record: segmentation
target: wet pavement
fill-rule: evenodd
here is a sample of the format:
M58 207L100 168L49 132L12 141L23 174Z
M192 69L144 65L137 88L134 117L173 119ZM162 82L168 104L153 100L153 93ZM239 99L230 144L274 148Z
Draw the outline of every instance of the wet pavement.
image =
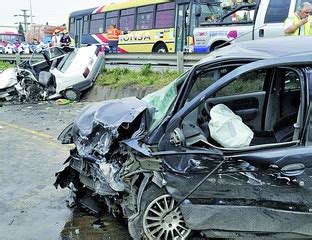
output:
M0 103L0 187L1 191L0 198L0 239L120 239L130 239L126 226L123 221L119 221L107 214L99 218L80 209L67 209L65 201L68 189L55 189L53 185L55 179L54 174L62 168L62 164L68 156L68 149L65 145L61 145L56 139L59 133L68 125L87 103L74 103L66 105L58 105L54 103L45 102L38 104L25 104L9 105Z

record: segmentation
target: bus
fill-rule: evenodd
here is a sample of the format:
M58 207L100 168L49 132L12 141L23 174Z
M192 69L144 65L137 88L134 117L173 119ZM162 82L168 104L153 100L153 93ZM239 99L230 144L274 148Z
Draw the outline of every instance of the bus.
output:
M101 45L107 48L108 43L106 32L109 26L113 24L119 29L123 31L123 34L119 36L118 49L119 53L130 52L145 52L162 53L182 51L191 52L193 47L193 30L202 22L204 22L207 15L211 14L215 15L217 11L220 11L220 6L221 0L135 0L127 1L109 4L95 8L85 9L71 13L69 19L69 31L70 35L75 41L76 46L91 44L96 44Z
M6 29L0 28L0 46L6 47L5 46L9 43L13 43L21 41L22 37L21 35L17 33L17 30Z

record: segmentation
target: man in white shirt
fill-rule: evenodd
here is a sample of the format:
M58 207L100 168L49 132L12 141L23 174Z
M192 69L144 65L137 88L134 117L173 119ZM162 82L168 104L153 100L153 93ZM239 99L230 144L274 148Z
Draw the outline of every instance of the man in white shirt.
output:
M51 42L51 46L61 46L60 40L61 40L60 32L59 30L55 30L52 37Z

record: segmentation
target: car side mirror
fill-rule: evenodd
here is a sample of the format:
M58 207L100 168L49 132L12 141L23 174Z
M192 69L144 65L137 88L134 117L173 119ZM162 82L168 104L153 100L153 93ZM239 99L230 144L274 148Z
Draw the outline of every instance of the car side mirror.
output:
M174 145L175 146L180 147L180 146L184 147L186 145L185 138L185 137L181 129L180 128L176 128L170 135L170 143Z

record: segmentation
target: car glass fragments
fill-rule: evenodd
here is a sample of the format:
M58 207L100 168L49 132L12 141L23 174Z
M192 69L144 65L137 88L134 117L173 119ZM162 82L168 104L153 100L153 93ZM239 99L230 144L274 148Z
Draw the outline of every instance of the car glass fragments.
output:
M186 79L190 71L186 71L188 72L183 73L179 78L159 90L149 94L142 98L142 100L148 103L152 106L154 107L154 112L150 111L153 116L152 117L153 119L151 124L148 130L150 132L154 130L161 122L167 114L168 111L172 105L177 96L178 92L178 90L183 83Z

